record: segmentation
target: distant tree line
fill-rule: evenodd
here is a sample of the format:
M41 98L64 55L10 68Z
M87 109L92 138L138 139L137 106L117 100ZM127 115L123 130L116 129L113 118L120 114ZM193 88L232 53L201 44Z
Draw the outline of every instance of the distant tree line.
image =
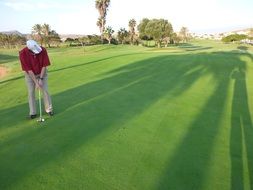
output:
M68 46L76 46L93 45L99 44L103 43L101 41L101 36L97 35L88 35L86 36L85 36L77 38L68 38L63 42Z
M22 45L25 44L26 40L26 37L21 35L15 34L8 34L0 33L0 47L5 48L14 48Z
M149 46L149 42L154 41L158 47L166 46L169 44L177 44L180 42L187 42L189 39L188 29L183 26L181 30L177 35L173 30L171 23L164 19L150 19L144 18L138 26L135 19L130 19L128 25L129 29L120 28L114 36L115 31L109 26L104 28L103 34L99 35L87 35L82 37L76 38L68 38L64 41L62 41L59 35L55 30L51 30L51 27L47 24L39 25L41 24L36 24L32 27L31 34L27 37L22 35L14 34L6 34L0 33L0 47L9 48L25 45L27 38L31 38L39 42L42 46L49 47L58 47L63 43L68 46L80 46L102 44L126 44L137 45L141 44L144 46Z

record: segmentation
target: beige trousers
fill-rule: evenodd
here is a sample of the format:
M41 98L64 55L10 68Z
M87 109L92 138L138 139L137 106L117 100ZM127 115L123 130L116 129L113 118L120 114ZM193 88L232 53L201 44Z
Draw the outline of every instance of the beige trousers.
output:
M30 76L25 71L25 79L28 90L28 95L29 107L30 111L29 113L30 115L34 115L37 113L36 110L36 98L35 93L36 89L36 85ZM48 77L46 72L45 75L43 78L43 86L41 92L42 95L43 93L44 107L46 112L48 113L52 111L53 111L52 103L51 98L48 92L48 86L47 82ZM39 75L35 75L37 79L38 77L39 79Z

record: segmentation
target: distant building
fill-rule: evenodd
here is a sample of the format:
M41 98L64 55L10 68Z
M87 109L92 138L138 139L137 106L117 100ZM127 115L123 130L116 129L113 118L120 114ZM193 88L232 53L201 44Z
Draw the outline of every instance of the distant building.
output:
M222 33L207 34L203 34L191 33L192 37L196 39L205 39L220 40L224 37L225 37L229 35L236 34L244 35L248 35L250 34L250 30L252 29L249 28L247 29L239 30L226 32ZM248 42L253 40L250 40L246 42ZM252 44L251 42L249 43Z

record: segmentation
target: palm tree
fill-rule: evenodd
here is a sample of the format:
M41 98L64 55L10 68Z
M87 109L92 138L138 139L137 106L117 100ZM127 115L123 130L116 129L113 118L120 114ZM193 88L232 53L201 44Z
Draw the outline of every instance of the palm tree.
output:
M97 24L99 27L101 33L101 37L105 30L106 18L107 13L109 5L110 5L110 0L96 0L95 2L95 6L98 11L99 11L99 15L100 15L98 19Z
M109 44L111 44L112 36L113 32L114 34L114 29L113 31L112 27L109 26L105 29L104 34L105 38L108 40Z
M133 19L132 18L129 22L129 26L128 24L129 27L130 41L132 45L134 43L135 33L136 21Z
M40 24L35 24L32 28L32 33L37 34L41 34L42 32L42 28Z
M97 26L98 26L101 34L103 33L103 29L102 31L103 26L102 22L103 22L101 18L98 18L97 22Z
M50 31L51 31L49 24L44 23L41 27L42 31L42 33L46 36L48 36Z
M34 38L39 41L42 46L43 41L42 30L42 26L39 24L35 24L32 28L32 35L34 35Z
M44 23L41 27L42 32L44 39L45 46L47 43L48 47L50 47L50 42L49 44L50 38L50 36L49 35L51 30L49 24Z
M117 35L118 39L118 41L122 43L123 45L124 43L125 42L127 37L128 37L129 33L128 32L125 28L120 28L120 30L119 30Z

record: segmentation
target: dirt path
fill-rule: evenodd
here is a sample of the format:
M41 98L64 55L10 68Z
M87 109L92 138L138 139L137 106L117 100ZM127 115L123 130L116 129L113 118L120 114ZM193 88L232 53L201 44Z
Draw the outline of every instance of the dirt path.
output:
M0 66L0 79L4 77L8 74L8 69L6 67Z

